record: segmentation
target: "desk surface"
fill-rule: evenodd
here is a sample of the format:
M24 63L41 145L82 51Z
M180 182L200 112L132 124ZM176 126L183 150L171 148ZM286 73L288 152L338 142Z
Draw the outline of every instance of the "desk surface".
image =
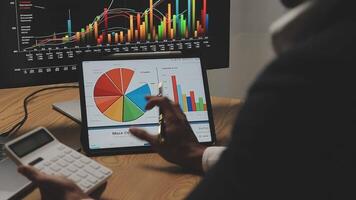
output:
M93 158L114 171L113 175L109 180L102 197L106 199L127 199L131 200L138 199L182 199L188 195L201 179L200 175L196 175L185 172L180 168L163 160L158 154L150 154L124 155L102 157ZM79 98L79 94L78 89L56 89L58 90L48 91L41 93L34 98L29 105L29 118L24 127L20 129L19 135L40 126L44 126L54 133L58 133L66 137L79 134L80 130L80 126L76 123L53 110L52 109L52 104L59 101L65 101ZM14 89L6 89L0 90L0 132L3 132L20 120L23 115L22 103L24 98L32 92L45 87L44 85L37 87L33 87ZM217 136L217 143L221 145L227 143L232 127L233 122L240 108L240 100L213 97L212 100L214 117ZM41 199L38 190L35 190L25 199Z

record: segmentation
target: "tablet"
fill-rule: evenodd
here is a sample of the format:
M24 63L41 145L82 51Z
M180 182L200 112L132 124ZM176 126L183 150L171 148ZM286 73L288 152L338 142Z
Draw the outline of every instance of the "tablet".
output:
M131 135L129 131L129 127L136 127L144 129L151 134L157 134L158 130L159 116L158 108L149 111L145 109L147 102L145 96L153 96L158 94L158 84L163 83L163 95L180 105L181 109L186 115L189 122L197 138L200 143L209 145L215 143L215 137L210 98L207 79L206 71L202 66L199 58L149 58L143 59L127 59L123 60L107 59L97 59L83 61L81 65L80 72L81 78L80 82L82 123L82 141L83 147L88 155L104 155L122 153L129 153L147 151L151 150L150 145L146 142L138 139Z

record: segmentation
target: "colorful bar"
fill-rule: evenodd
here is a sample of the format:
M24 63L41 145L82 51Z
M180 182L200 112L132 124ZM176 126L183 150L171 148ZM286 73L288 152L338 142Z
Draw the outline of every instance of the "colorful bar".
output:
M176 38L177 34L177 16L175 15L173 15L173 24L174 38Z
M188 112L188 108L187 95L185 94L184 93L182 99L183 97L183 110L184 112Z
M192 104L192 102L191 97L187 97L188 111L191 112L193 111Z
M85 39L85 29L83 27L81 30L81 38L83 42Z
M206 21L207 7L207 0L203 0L203 12L202 19L203 29L206 30Z
M70 38L72 35L72 27L71 14L69 9L68 13L67 28L68 34Z
M192 0L192 31L195 31L196 29L196 0Z
M154 25L153 12L153 0L150 0L150 33L153 33L154 29Z
M148 32L147 32L149 29L148 24L149 26L148 19L148 15L146 11L145 16L145 23L144 21L145 25L145 34L148 35Z
M168 7L167 24L168 24L167 31L168 35L172 35L170 34L171 32L172 24L171 20L172 20L171 8L171 4L169 2Z
M206 22L205 27L206 25L205 30L206 35L207 34L209 30L209 16L210 15L206 14Z
M195 95L194 91L190 91L190 95L191 101L192 111L196 111L197 110L196 103Z
M177 83L176 76L172 76L171 78L172 78L173 93L174 97L174 101L175 103L179 103L178 94L177 87Z
M134 32L134 26L133 15L130 15L130 36L133 36L131 37L133 38L130 37L130 41L133 40Z
M99 33L98 27L98 23L96 20L94 23L94 35L96 39L100 36L99 35L98 33Z
M191 24L192 26L191 22L192 18L191 19L192 15L192 10L191 5L192 7L191 0L188 0L188 30L190 34L191 30Z
M124 43L124 35L123 31L120 31L120 43Z
M137 30L140 30L141 21L141 17L140 13L137 13L136 19L137 25ZM139 38L138 36L137 40Z
M136 41L139 41L139 31L137 30L135 30L135 37Z
M176 12L177 20L176 18L177 21L176 22L178 30L180 26L179 17L180 13L179 12L179 4L180 4L179 0L176 0ZM179 32L179 30L176 31Z
M181 85L178 85L178 94L179 104L182 110L184 109L183 106L183 97Z
M127 42L131 42L131 30L127 30Z
M119 34L117 33L115 33L115 44L118 44L119 42Z
M79 42L80 42L81 36L80 32L77 32L76 35L76 41Z
M199 98L199 104L198 102L199 106L199 111L204 111L204 102L202 101L204 101L202 97Z
M111 44L112 42L112 35L110 34L107 35L107 40L108 44Z
M166 17L163 17L163 19L162 24L163 22L162 26L163 40L166 40L167 36L166 38L167 34L167 27L166 29L167 25L167 21Z

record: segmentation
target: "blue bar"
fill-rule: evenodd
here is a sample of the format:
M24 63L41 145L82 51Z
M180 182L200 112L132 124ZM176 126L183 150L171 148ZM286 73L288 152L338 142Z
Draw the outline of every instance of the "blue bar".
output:
M178 87L178 94L179 104L182 110L183 110L183 99L181 85L176 86Z
M72 35L72 25L71 20L67 20L68 36L71 37Z
M209 29L209 16L210 15L206 14L206 33L208 33Z
M193 111L192 104L192 102L191 97L187 97L188 111L191 112Z
M191 0L188 0L188 31L190 35L191 31L191 23L192 19L191 21L192 16L191 18L192 10L191 6L192 6Z

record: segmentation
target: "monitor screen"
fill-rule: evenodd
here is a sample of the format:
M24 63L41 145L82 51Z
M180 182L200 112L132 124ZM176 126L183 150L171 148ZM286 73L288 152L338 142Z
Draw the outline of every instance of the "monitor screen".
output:
M150 133L155 134L158 132L158 121L159 117L158 109L146 110L147 101L144 97L158 94L158 83L163 83L163 96L167 96L174 102L180 105L181 109L186 115L199 142L203 143L212 142L211 124L209 120L209 105L206 98L207 94L200 59L196 58L191 58L187 59L161 59L127 60L89 61L83 62L83 83L86 119L86 126L88 129L89 149L103 149L147 146L147 142L138 139L130 134L129 128L134 126L144 129Z
M44 84L70 82L77 81L77 74L78 64L83 57L96 57L116 53L120 54L165 51L181 51L186 54L200 56L204 65L208 68L228 67L229 59L229 34L230 0L224 0L99 0L62 0L58 1L52 0L4 0L0 2L1 24L1 31L0 35L1 47L0 88L26 86Z

